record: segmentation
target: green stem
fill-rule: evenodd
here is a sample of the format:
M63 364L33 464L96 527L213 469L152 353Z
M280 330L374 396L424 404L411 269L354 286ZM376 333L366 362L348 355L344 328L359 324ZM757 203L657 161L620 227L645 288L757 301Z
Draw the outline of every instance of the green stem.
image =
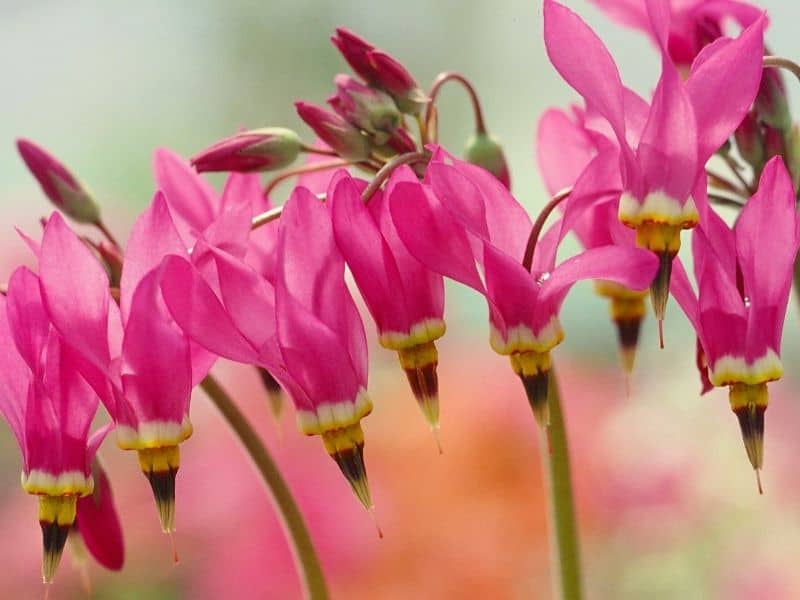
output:
M550 424L547 430L548 444L543 453L548 478L550 498L550 526L553 539L553 554L559 570L559 577L555 584L564 600L580 600L582 596L582 589L578 535L574 506L568 445L561 405L559 389L555 371L551 367L548 399L550 415Z
M199 384L224 417L244 446L262 477L272 497L293 550L302 582L305 588L306 596L309 600L327 600L329 596L324 576L311 539L298 507L294 500L290 491L277 466L256 432L226 392L213 376L209 375Z

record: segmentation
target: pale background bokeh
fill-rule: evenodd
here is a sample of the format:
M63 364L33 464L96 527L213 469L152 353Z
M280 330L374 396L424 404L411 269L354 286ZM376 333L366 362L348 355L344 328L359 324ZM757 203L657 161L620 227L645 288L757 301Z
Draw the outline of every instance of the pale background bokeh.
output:
M206 1L73 2L0 0L0 64L4 92L0 100L0 193L4 234L1 280L26 256L13 231L14 224L35 232L37 218L51 210L17 156L12 141L21 135L37 140L63 159L101 198L109 221L124 239L135 216L152 197L151 155L157 145L188 155L243 126L287 125L308 134L293 111L292 100L325 101L334 75L347 67L327 40L335 25L345 25L397 56L425 86L441 70L458 70L472 79L483 102L488 127L504 142L517 198L534 213L546 200L533 155L534 125L545 107L570 103L576 97L548 65L541 38L541 4L535 1L284 2ZM652 318L647 321L630 401L625 401L606 304L584 283L568 298L562 318L568 337L555 356L567 364L575 396L565 399L573 435L581 517L587 521L584 550L590 598L788 598L800 593L791 559L800 547L798 375L795 366L800 358L796 298L790 307L785 336L785 380L773 386L773 403L767 417L766 497L759 498L724 391L698 400L693 336L674 303L669 308L666 351L657 351ZM353 560L326 561L337 592L363 598L444 597L523 597L546 593L548 583L538 442L521 390L506 362L487 348L485 304L477 295L452 285L448 289L448 335L442 346L443 458L436 458L391 355L374 347L371 390L379 410L367 421L367 458L389 539L375 545L368 520L360 513L315 440L286 441L297 437L289 418L283 424L284 443L277 441L253 379L245 394L293 482L302 482L305 469L291 452L296 445L332 487L330 506L316 498L303 503L314 528L343 512L357 524L356 534L322 540L330 557L342 553ZM197 573L218 570L236 574L242 563L233 546L222 562L194 560L191 524L183 526L184 565L172 571L155 526L145 481L136 474L132 459L108 443L102 452L119 470L121 506L141 506L142 520L126 519L130 560L124 575L102 579L96 597L142 597L146 590L166 598L224 597L197 585ZM31 500L18 489L18 456L6 428L0 428L0 498L8 498L3 547L24 544L31 549L15 569L0 574L0 597L6 585L21 597L37 597L38 537ZM655 85L658 57L642 35L616 27L585 1L567 3L586 18L613 51L626 83L644 95ZM218 506L225 494L213 495L213 474L186 463L182 475L188 489L192 472L209 487L200 499L186 490L178 513L215 514L217 529L203 534L225 546L244 517L239 506ZM271 531L278 563L256 561L237 579L267 582L274 576L289 580L286 588L247 587L235 598L290 597L297 592L283 540L273 522ZM799 3L774 0L761 3L773 16L768 38L773 51L800 60L796 24L800 18ZM471 110L462 91L454 86L440 96L441 140L456 152L470 133ZM83 597L66 560L51 598ZM238 501L269 515L256 485ZM198 397L195 420L212 428L213 416ZM200 427L185 456L212 443ZM403 409L382 408L386 396L400 399ZM507 471L493 477L495 455ZM520 454L492 445L521 444ZM787 80L793 101L799 96L796 81ZM239 374L241 367L219 366L221 373ZM435 504L430 519L424 516L426 502ZM754 585L772 585L765 597ZM500 413L492 428L482 420ZM231 444L229 460L241 460ZM156 554L160 571L150 571Z

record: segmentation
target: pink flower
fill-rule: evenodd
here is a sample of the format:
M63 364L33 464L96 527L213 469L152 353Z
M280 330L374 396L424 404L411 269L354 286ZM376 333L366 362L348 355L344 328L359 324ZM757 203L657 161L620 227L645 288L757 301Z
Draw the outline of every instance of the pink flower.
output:
M394 98L401 111L410 114L418 114L423 107L427 103L428 99L406 68L390 55L376 48L371 44L345 28L337 28L335 34L331 40L354 71L364 79L367 83L387 92Z
M779 379L783 373L780 357L782 331L791 285L794 260L800 245L800 223L795 206L795 192L789 175L781 158L774 158L765 166L756 194L745 205L734 227L730 229L717 214L709 210L707 222L693 235L693 253L699 294L696 298L684 270L678 268L672 288L673 294L695 327L707 367L709 382L715 386L730 386L731 405L739 420L750 460L755 470L761 469L763 458L762 440L764 412L767 406L767 383Z
M759 18L735 40L724 39L712 45L695 60L686 83L682 81L667 51L671 11L666 0L647 0L647 11L651 26L662 53L662 71L651 106L628 102L630 95L623 86L616 66L609 52L595 34L575 13L552 0L545 0L544 7L546 48L551 61L567 82L583 96L588 107L606 120L619 149L619 164L623 187L619 205L619 220L637 230L637 244L658 253L662 264L651 288L656 316L663 321L672 261L680 246L680 230L695 226L707 208L696 204L706 187L704 166L708 158L728 139L751 105L758 89L762 67L764 17Z
M295 105L298 114L305 123L315 132L317 136L342 157L349 160L363 160L369 157L371 149L370 140L356 127L337 114L330 112L319 106L307 102L297 101Z
M763 13L762 9L747 3L735 0L717 0L710 2L703 0L671 0L669 4L671 8L672 16L669 29L667 47L670 58L676 65L689 67L703 48L724 35L724 27L727 21L731 20L744 29L756 22ZM619 23L639 30L650 36L655 44L660 45L648 16L647 4L646 0L590 0Z
M539 167L549 193L553 195L566 188L572 187L573 191L568 199L559 206L566 215L561 224L562 232L572 229L585 249L616 244L626 247L635 247L635 233L624 226L618 220L618 202L622 187L618 165L618 148L615 140L591 130L593 116L574 105L569 112L551 108L543 114L539 122L536 147ZM595 287L598 294L609 298L611 315L617 328L621 361L626 372L632 372L641 323L646 311L644 301L648 292L631 290L610 281L596 281ZM644 103L630 91L627 98L629 103ZM596 191L606 191L601 197Z
M91 494L94 488L91 466L92 460L109 427L104 427L90 438L89 430L98 406L98 397L77 370L76 357L52 325L42 299L39 277L25 267L19 267L9 281L7 297L0 298L0 411L17 439L23 458L22 486L28 493L39 495L39 519L42 529L44 554L42 571L45 582L52 582L70 527L75 523L77 498Z
M360 195L366 184L341 173L329 196L336 242L350 269L377 327L381 346L396 351L419 405L432 428L438 430L438 381L436 370L438 355L434 341L445 334L443 277L427 269L406 250L391 219L388 198L400 182L416 182L417 178L408 166L395 171L389 181L384 192L377 191L366 205Z
M75 221L83 223L97 223L99 219L99 208L92 196L85 188L67 169L64 165L45 150L30 140L18 139L17 148L27 167L37 180L45 194L52 203Z
M217 142L191 159L191 163L199 172L220 171L250 172L280 169L294 162L300 152L302 144L298 135L293 131L283 128L266 128L242 132Z
M650 253L634 248L607 246L592 249L555 266L555 250L562 236L560 224L556 224L538 243L530 273L521 264L532 225L529 217L504 186L483 169L450 157L440 149L435 149L424 183L399 182L389 198L392 217L400 237L411 253L429 269L468 285L484 295L488 301L491 330L490 342L495 352L510 356L513 369L522 379L537 418L544 425L549 420L546 401L550 364L550 350L564 339L557 313L569 289L577 281L584 279L608 279L634 289L646 288L656 270L656 260ZM476 266L482 266L483 280Z
M191 390L205 375L216 357L193 345L172 321L161 300L159 286L159 266L163 257L171 252L186 256L186 250L172 222L164 197L159 193L134 226L128 243L121 282L119 309L110 297L107 274L88 249L56 214L52 216L46 227L41 249L40 264L43 294L53 323L67 342L81 357L81 371L103 400L116 423L116 440L120 447L137 451L141 468L153 487L164 531L174 531L174 480L179 464L179 444L192 434L188 411Z
M344 261L335 246L329 208L304 188L297 188L285 206L280 222L274 286L245 262L209 244L195 249L190 259L172 255L165 260L161 286L165 301L176 321L192 339L215 354L240 362L257 365L268 370L288 392L297 409L298 426L303 433L321 436L326 449L338 464L365 506L371 506L363 460L363 435L359 420L371 412L372 404L366 393L367 377L367 349L363 325L344 281ZM199 265L195 254L202 256L204 265Z

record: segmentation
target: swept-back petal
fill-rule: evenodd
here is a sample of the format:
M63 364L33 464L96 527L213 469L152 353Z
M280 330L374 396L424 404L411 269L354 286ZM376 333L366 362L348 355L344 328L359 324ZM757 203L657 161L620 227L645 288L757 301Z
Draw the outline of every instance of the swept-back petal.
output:
M7 301L5 296L0 295L0 412L6 420L20 447L24 453L25 413L26 403L30 379L30 370L16 349L7 313Z
M412 255L430 270L465 284L484 294L485 289L476 268L473 247L462 224L455 219L428 187L418 183L401 183L396 186L388 199L391 216L399 236L405 246Z
M548 109L539 119L536 137L536 153L538 165L548 193L552 195L564 188L573 185L580 174L595 154L596 150L594 144L584 128L573 120L565 111L558 109Z
M96 561L104 567L116 571L122 568L124 561L124 542L121 524L115 505L110 481L105 470L97 458L92 465L92 472L95 485L93 493L78 500L76 526L87 548Z
M127 321L133 296L141 279L159 265L165 256L172 254L187 257L186 247L179 236L164 194L157 191L151 204L135 222L128 241L120 287L120 306L123 320Z
M703 49L693 63L686 85L696 118L699 145L698 160L702 164L725 142L740 123L752 104L760 86L764 48L763 36L766 19L763 15L733 40L720 38Z
M579 280L600 279L616 282L632 290L642 290L647 288L651 283L658 267L658 260L652 252L637 248L614 246L607 246L590 249L559 264L542 285L542 300L554 302L558 307L571 286Z
M170 209L175 218L175 224L186 247L191 247L196 237L213 221L214 217L219 211L219 201L213 189L206 181L191 168L189 162L170 150L160 147L154 153L154 172L157 186L164 194Z

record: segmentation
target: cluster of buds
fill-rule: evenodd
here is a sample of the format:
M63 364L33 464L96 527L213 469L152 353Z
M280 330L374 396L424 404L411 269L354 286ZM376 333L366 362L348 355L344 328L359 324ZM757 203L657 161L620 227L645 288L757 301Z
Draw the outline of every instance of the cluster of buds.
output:
M297 111L323 144L307 145L291 130L274 127L246 131L216 143L188 162L166 149L155 154L156 194L135 224L124 251L103 225L94 199L61 163L30 141L18 142L21 156L57 209L78 222L93 225L108 239L98 242L76 235L58 212L47 218L41 242L24 236L37 262L37 273L20 266L13 274L0 305L0 408L23 450L23 488L40 497L45 581L51 581L70 527L76 526L99 561L115 569L122 563L121 536L107 481L94 455L109 432L122 449L135 450L155 498L163 531L175 531L175 487L182 443L192 435L188 400L219 357L254 366L263 378L274 414L281 413L285 393L294 405L300 432L318 436L365 508L372 509L361 421L374 410L368 390L368 350L365 326L344 276L348 268L373 320L380 346L396 353L416 401L435 435L439 428L438 340L444 335L444 278L472 287L487 300L489 343L520 379L536 420L546 432L549 426L553 351L566 336L558 314L570 288L578 281L590 279L609 301L625 370L631 371L648 291L661 329L670 292L697 330L700 372L706 387L727 386L753 469L762 469L767 384L781 377L780 341L800 231L793 177L780 156L767 161L768 131L781 131L783 145L775 151L794 165L786 142L792 131L781 80L763 69L765 16L749 7L734 14L744 28L736 38L723 38L722 13L673 11L668 0L645 0L635 22L647 31L661 55L661 71L652 100L645 100L624 86L609 50L577 14L553 0L544 0L544 39L551 63L585 101L585 107L547 111L540 121L537 159L553 199L534 220L511 193L509 171L499 143L487 132L474 89L460 74L442 74L426 95L400 62L343 28L331 39L359 78L338 74L330 110L297 101ZM476 113L476 130L461 161L437 143L435 97L443 82L457 80L468 88ZM752 171L743 188L706 172L706 163L716 153L735 163L728 151L732 135ZM710 205L712 183L741 196L726 200L744 206L732 229ZM258 172L287 168L302 153L339 159L280 172L264 190ZM692 229L696 293L678 256L683 229ZM284 206L273 207L269 194L276 182L301 175ZM560 244L572 232L586 249L564 261L557 260ZM199 174L205 171L231 171L221 195ZM101 403L111 420L90 437L89 428ZM629 2L597 1L616 16ZM562 217L545 229L546 218L558 206ZM406 116L417 118L417 137L406 127ZM366 180L346 171L349 166L370 174ZM84 498L98 500L82 510Z

